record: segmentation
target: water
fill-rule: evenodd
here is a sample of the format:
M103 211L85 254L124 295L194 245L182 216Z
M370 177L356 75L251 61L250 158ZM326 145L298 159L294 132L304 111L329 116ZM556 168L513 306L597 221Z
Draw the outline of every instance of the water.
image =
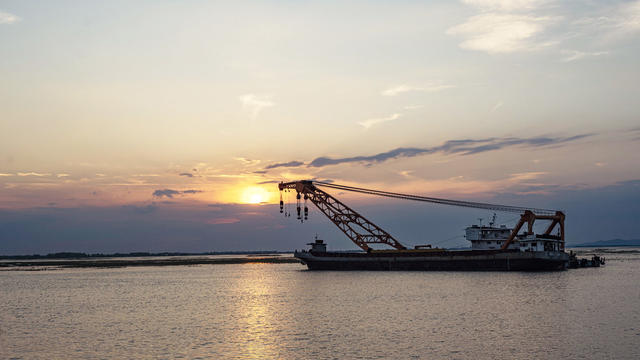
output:
M311 272L296 264L258 264L29 271L0 271L0 358L40 359L59 358L97 359L102 358L259 358L304 359L446 358L465 359L563 358L640 359L640 253L606 254L606 267L546 273L394 272Z

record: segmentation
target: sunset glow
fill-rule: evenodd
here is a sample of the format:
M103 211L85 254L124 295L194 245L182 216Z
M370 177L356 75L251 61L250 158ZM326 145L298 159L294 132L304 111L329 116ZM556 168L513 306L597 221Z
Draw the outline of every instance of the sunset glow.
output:
M257 2L247 1L59 2L34 0L2 2L0 10L0 209L0 240L15 237L14 225L36 240L41 233L59 236L61 246L71 234L50 232L50 224L75 224L79 215L102 220L104 211L149 217L176 215L162 220L139 219L135 225L174 224L177 228L163 232L166 248L181 249L181 237L192 231L194 248L208 249L224 240L216 228L239 225L261 235L268 226L294 229L291 224L256 224L256 214L279 202L277 182L311 179L387 191L464 200L560 207L578 206L558 199L593 199L585 194L612 187L628 193L640 179L640 115L635 94L640 93L640 0L594 2L526 1L423 1L393 2L287 1ZM615 237L640 237L632 221L611 216ZM24 239L4 246L5 252L52 250ZM377 201L361 194L334 194L369 206ZM83 240L106 231L89 228L76 235ZM281 236L274 234L269 248L280 248ZM196 231L189 224L194 221L209 227ZM607 214L624 207L611 201ZM294 192L283 198L295 202ZM78 240L78 248L92 245ZM570 229L583 229L571 221Z
M241 198L240 202L246 204L258 204L267 203L270 199L270 193L262 187L249 187L244 190Z

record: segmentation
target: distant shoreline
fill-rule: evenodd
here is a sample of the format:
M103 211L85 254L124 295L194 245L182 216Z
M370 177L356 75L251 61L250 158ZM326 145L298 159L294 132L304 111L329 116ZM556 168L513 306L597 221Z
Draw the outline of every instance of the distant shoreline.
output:
M143 266L175 266L194 265L217 264L238 264L261 263L273 264L296 263L301 263L298 259L292 257L258 256L247 256L249 257L219 258L208 258L196 257L190 258L186 257L161 259L72 259L40 260L0 261L0 270L11 270L9 269L24 270L27 268L110 268Z
M267 255L278 256L282 254L289 254L294 251L268 251L263 250L259 251L232 251L210 252L195 253L179 252L160 252L156 253L144 252L116 253L105 254L99 253L65 252L50 253L45 255L36 254L24 255L0 255L0 260L30 260L53 259L87 259L112 258L145 257L194 256L229 255L265 256Z
M606 248L625 247L640 247L640 245L631 244L617 245L604 245L584 244L580 244L578 245L568 245L565 247L573 248L577 248L577 247L581 248L586 247L595 247Z

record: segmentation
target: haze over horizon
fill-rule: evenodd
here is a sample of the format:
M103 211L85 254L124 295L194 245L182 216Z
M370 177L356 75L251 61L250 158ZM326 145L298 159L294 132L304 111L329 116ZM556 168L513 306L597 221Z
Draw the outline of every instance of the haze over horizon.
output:
M301 248L318 232L333 248L348 249L355 247L313 206L308 224L282 218L278 212L277 182L304 179L328 180L340 184L437 197L557 209L567 212L567 244L600 240L640 238L640 113L637 99L640 92L640 1L564 2L551 0L373 1L205 1L8 1L0 4L0 255L77 251L81 252L279 250ZM463 246L464 227L491 216L489 212L376 199L335 192L336 196L408 244L431 242L446 246ZM498 222L512 223L514 216L498 214Z

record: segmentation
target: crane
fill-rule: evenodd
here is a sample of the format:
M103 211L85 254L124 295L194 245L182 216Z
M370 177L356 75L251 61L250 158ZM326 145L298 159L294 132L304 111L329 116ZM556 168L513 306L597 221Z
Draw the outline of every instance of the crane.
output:
M429 197L369 189L313 180L300 180L291 182L282 182L278 184L279 191L296 190L298 220L302 220L302 209L300 203L301 197L305 199L304 218L308 217L308 210L305 200L309 200L325 215L353 242L364 251L370 251L370 244L384 244L399 250L407 250L407 248L390 234L349 207L319 187L385 197L462 207L481 209L503 212L520 213L520 219L500 249L505 250L514 240L523 226L527 224L526 235L534 235L533 227L536 220L546 220L550 222L543 234L537 236L550 239L560 240L562 252L564 249L564 224L565 216L562 211L546 209L521 207ZM560 235L552 235L553 230L558 226ZM280 212L282 212L284 204L281 193L280 204Z

